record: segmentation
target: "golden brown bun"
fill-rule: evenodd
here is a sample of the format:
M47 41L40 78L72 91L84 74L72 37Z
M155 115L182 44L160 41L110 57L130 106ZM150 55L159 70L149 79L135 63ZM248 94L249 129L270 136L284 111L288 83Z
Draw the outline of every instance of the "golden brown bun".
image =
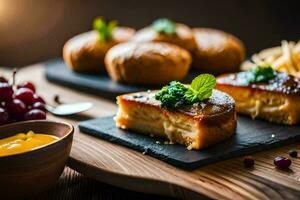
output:
M135 43L137 42L127 42L115 46L108 51L105 58L105 64L107 72L113 81L130 84L155 85L159 85L166 84L173 80L182 80L188 72L191 62L191 57L188 51L176 45L167 43L149 42Z
M196 47L193 53L193 63L192 67L197 70L214 74L221 74L227 72L233 72L238 71L241 63L245 57L245 49L243 43L239 39L232 35L222 31L214 29L206 28L195 28L193 30L196 43Z
M135 32L135 30L131 28L125 27L117 27L113 33L113 40L106 42L100 42L98 39L98 35L96 31L90 31L76 36L72 38L64 45L63 50L63 57L67 65L73 70L78 72L91 73L96 73L105 71L104 60L105 55L108 50L115 45L122 42L125 42L131 38Z
M172 35L170 35L158 33L151 27L147 27L140 30L136 32L137 33L133 36L132 41L139 42L151 42L149 41L156 42L165 42L178 45L179 46L191 52L195 46L195 42L192 30L187 26L183 24L177 23L176 24L176 34Z

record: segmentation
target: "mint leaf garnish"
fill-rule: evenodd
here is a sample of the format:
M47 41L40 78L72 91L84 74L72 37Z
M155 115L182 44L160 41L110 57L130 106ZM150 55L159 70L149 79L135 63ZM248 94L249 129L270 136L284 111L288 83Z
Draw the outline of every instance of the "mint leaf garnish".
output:
M275 78L276 74L276 72L269 66L257 66L247 71L246 77L248 82L250 83L254 83L267 81L272 79Z
M204 100L209 98L212 94L213 88L214 88L216 84L216 80L214 76L209 74L204 74L197 76L192 82L190 86L186 86L183 84L177 81L172 81L169 85L165 86L157 93L156 92L155 98L161 102L162 107L171 110L169 109L174 109L179 107L183 105L186 105L195 103L200 102Z
M188 102L193 103L200 101L202 101L208 98L212 95L212 91L216 84L216 80L214 76L209 74L202 74L193 79L193 80L185 95L185 99L186 98Z
M174 21L173 23L173 21L166 18L160 18L162 19L158 19L153 22L152 27L156 32L169 35L172 35L176 33L176 25Z
M111 21L107 23L102 17L99 17L94 20L93 25L94 31L95 29L98 33L99 39L101 42L106 42L111 40L113 32L117 25L117 21Z

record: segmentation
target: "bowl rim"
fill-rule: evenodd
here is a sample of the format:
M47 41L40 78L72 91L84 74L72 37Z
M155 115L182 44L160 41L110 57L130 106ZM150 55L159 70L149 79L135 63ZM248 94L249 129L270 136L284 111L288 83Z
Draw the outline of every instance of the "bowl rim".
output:
M62 137L58 137L59 139L47 144L39 146L31 150L23 152L12 154L10 155L0 156L0 160L9 158L14 157L26 155L28 154L37 152L37 151L49 146L52 146L58 143L58 142L62 142L64 140L68 137L72 136L74 132L74 126L71 124L70 123L53 120L27 120L29 121L24 121L18 122L2 125L0 126L0 130L3 128L17 125L24 124L41 123L46 123L61 124L65 125L69 127L69 131L63 136ZM19 133L14 133L17 134Z

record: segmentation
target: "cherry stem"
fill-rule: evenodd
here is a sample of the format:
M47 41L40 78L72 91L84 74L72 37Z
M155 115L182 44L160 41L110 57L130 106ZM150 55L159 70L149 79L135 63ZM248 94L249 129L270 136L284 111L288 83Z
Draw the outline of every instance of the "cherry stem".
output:
M58 104L62 104L61 99L60 101L60 97L57 93L54 97L54 102L56 102Z
M12 78L12 86L14 87L16 83L16 75L18 70L16 67L13 71Z

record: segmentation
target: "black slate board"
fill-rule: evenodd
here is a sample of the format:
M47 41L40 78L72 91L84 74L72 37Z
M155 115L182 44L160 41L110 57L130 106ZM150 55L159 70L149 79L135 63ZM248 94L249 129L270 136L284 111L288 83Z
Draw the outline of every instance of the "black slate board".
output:
M45 73L46 77L49 81L83 91L89 93L95 94L115 101L115 97L121 94L142 91L150 89L156 89L160 87L154 87L132 86L123 84L119 84L112 81L111 80L108 75L104 74L87 74L77 73L72 71L66 66L64 62L60 57L56 59L50 60L46 62L46 68ZM190 82L197 74L189 74L184 82Z
M188 151L185 146L179 145L164 145L162 140L160 144L156 143L157 139L129 131L122 130L116 127L112 116L100 118L86 121L80 123L79 127L81 131L109 141L115 143L123 145L157 158L175 166L185 169L193 169L211 163L238 156L244 155L268 149L283 144L291 143L296 141L300 141L300 126L291 126L279 125L260 120L253 120L244 116L238 116L238 125L236 134L229 139L213 146L199 151L194 150Z

